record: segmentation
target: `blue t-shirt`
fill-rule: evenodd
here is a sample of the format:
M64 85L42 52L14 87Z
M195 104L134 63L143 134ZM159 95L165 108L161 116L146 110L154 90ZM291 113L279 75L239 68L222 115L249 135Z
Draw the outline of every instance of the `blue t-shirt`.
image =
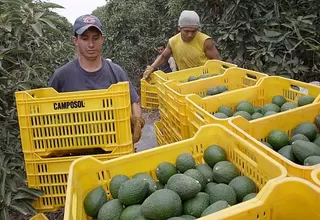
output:
M124 70L118 65L110 61L106 61L105 59L102 59L103 63L100 69L94 72L88 72L83 69L80 65L78 59L75 59L57 69L54 74L51 78L49 82L49 87L53 87L56 91L61 92L81 91L86 90L107 89L113 84L120 82L128 81L130 86L131 103L139 101L139 97L136 91Z

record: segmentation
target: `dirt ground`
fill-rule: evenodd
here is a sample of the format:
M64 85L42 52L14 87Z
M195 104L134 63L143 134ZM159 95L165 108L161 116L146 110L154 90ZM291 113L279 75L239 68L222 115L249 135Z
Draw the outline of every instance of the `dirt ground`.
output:
M159 110L149 110L143 109L142 111L143 119L145 120L145 124L148 125L153 125L153 123L160 120ZM64 214L64 210L63 208L55 212L48 213L44 213L49 220L63 220ZM10 213L10 219L19 220L28 220L33 216L24 216L17 213Z
M159 110L149 110L143 109L142 112L142 114L146 124L153 124L155 122L160 120L160 117Z
M44 213L49 220L63 220L64 214L64 210L63 208L55 212L49 213ZM10 219L15 220L28 220L33 216L25 216L20 214L16 212L12 213L10 213Z

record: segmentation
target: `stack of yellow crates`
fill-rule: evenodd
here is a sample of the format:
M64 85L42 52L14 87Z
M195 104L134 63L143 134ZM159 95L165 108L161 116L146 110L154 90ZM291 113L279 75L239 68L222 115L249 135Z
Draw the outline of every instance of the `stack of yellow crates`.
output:
M67 186L69 167L73 161L80 158L85 155L91 155L99 160L104 161L133 153L134 151L130 123L131 110L129 86L128 81L112 85L108 90L98 90L74 92L62 93L57 93L53 88L46 88L16 92L16 100L22 147L24 155L28 186L34 188L44 191L44 195L33 204L37 210L43 212L50 212L58 209L64 207Z
M234 65L212 60L208 62L205 66L176 72L169 74L158 71L153 74L153 86L157 89L158 107L160 113L161 121L154 123L159 147L135 154L104 162L99 161L92 157L84 157L73 162L70 168L70 177L67 190L67 198L65 210L65 220L87 219L83 206L83 202L86 194L98 186L102 186L110 199L110 180L119 173L131 177L138 173L148 173L157 183L156 167L163 162L169 162L175 165L177 157L183 153L188 153L192 155L197 165L205 163L204 153L209 146L217 145L223 148L226 153L226 160L234 164L242 176L246 176L253 180L257 188L255 198L236 204L207 216L198 218L202 220L216 219L227 220L248 219L293 220L308 219L315 220L320 219L320 210L316 208L320 201L320 164L308 166L295 163L263 144L266 140L269 133L274 130L281 130L290 137L293 129L298 125L304 122L314 123L315 119L320 113L320 87L295 80L273 76L237 67ZM218 118L213 115L218 112L219 107L224 106L229 107L234 113L239 102L249 102L257 108L262 108L265 104L271 103L274 96L283 96L286 102L293 102L297 108L287 110L252 120L248 120L244 117L231 115L226 118ZM216 87L221 85L225 86L228 91L204 97L209 87ZM302 96L306 95L305 91L315 99L307 105L299 106L298 101ZM192 81L187 79L194 76ZM298 89L302 87L304 91Z

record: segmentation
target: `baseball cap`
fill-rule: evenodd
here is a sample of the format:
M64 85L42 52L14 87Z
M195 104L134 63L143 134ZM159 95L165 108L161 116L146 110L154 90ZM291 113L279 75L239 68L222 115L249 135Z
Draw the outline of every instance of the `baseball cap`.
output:
M87 15L83 15L77 18L74 23L73 28L74 33L78 34L79 35L83 34L88 28L93 27L97 28L102 34L102 24L100 20L95 16L94 15L86 14Z

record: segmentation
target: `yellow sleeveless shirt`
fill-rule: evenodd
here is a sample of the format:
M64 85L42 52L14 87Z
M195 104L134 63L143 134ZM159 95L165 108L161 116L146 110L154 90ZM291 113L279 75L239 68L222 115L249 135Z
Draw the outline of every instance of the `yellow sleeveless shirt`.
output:
M206 39L211 38L211 37L198 31L196 35L192 41L188 43L184 42L181 37L181 33L179 33L169 39L169 44L171 48L172 54L179 70L181 70L189 68L198 67L204 65L208 59L204 51L204 43Z

